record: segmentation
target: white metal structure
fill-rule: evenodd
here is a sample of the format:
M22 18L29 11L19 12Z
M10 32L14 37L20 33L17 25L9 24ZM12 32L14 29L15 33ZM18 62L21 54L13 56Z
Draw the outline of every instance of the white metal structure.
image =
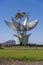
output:
M27 17L26 13L20 13L20 12L16 14L16 16L11 18L13 23L9 22L5 20L5 23L12 29L18 32L17 33L17 34L13 36L16 36L19 40L20 44L24 44L24 45L28 44L28 39L30 35L29 33L27 36L27 31L33 30L32 29L37 25L38 21L37 19L35 20L32 21L34 22L28 22L28 15ZM16 20L16 19L20 18L21 19L23 17L25 16L25 19L22 24L22 21L21 23Z

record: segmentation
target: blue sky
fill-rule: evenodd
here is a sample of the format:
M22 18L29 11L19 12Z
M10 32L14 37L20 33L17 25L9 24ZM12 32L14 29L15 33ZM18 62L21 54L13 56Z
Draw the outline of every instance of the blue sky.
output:
M28 33L31 33L32 34L30 38L30 42L39 43L43 43L43 0L0 0L0 43L4 42L8 40L12 40L15 39L13 35L14 33L15 35L15 31L12 30L7 26L6 25L4 22L4 19L10 21L11 21L11 16L15 16L15 15L18 11L18 10L27 12L31 12L29 14L29 21L31 21L35 19L39 19L39 21L37 22L39 22L37 26L35 27L37 28L35 28Z

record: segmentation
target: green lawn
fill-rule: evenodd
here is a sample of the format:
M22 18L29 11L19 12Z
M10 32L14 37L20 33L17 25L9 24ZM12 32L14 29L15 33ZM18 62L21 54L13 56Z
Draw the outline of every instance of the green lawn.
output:
M36 60L43 60L43 50L3 50L5 49L1 50L0 48L0 58L3 58L8 59L9 58L13 59L17 60L15 59L20 60L26 60L30 61L31 59L31 61Z

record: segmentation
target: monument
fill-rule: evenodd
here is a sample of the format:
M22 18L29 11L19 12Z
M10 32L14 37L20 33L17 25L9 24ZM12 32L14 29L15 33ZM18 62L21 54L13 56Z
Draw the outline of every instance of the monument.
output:
M20 45L27 45L29 42L29 38L31 34L26 33L28 32L36 27L36 26L38 22L37 18L36 20L32 20L34 21L32 22L27 21L29 20L29 17L27 13L23 12L19 12L14 16L16 17L11 17L12 21L12 23L5 20L5 23L12 29L18 32L17 33L16 35L13 35L18 38Z

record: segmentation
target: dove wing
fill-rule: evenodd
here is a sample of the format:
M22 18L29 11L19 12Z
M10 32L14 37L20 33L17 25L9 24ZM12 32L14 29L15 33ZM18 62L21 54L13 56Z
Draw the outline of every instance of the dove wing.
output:
M38 21L37 19L32 22L30 22L28 23L27 21L27 30L31 30L32 29L37 25Z
M5 20L4 20L7 25L8 26L10 26L8 27L14 30L18 30L17 29L12 23Z
M20 31L20 25L22 25L13 18L15 17L13 17L11 18L15 27Z

